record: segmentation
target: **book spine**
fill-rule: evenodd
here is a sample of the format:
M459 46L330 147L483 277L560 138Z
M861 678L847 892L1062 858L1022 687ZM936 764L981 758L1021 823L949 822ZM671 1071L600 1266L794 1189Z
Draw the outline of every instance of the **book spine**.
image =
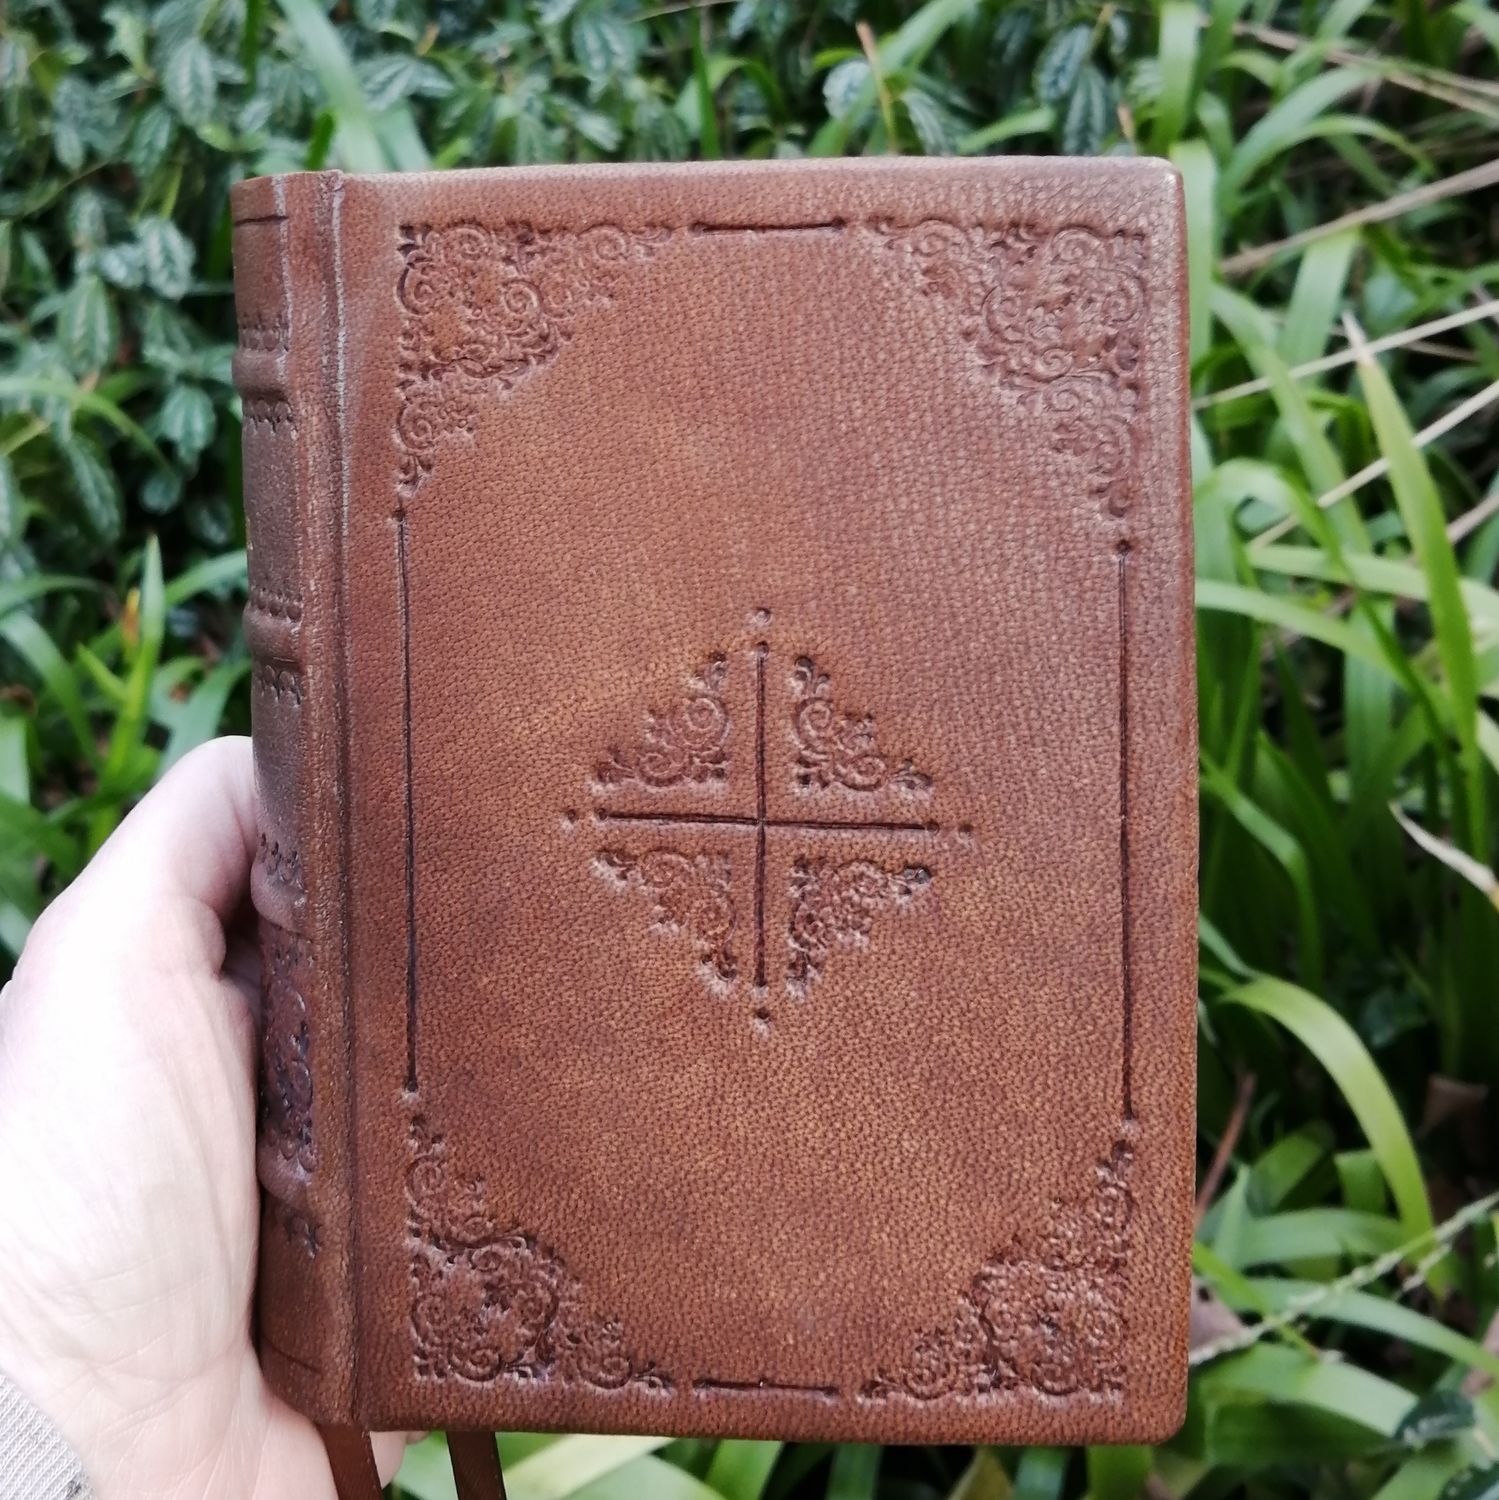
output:
M249 557L249 592L244 629L252 658L252 735L261 829L251 886L261 932L261 996L257 1165L263 1196L256 1311L260 1360L274 1388L295 1407L321 1423L353 1419L356 1350L352 1198L351 1041L343 961L340 704L338 680L341 454L337 351L341 311L333 245L340 181L336 173L309 177L259 179L236 186L233 196L235 284L238 336L233 375L243 405L243 466Z

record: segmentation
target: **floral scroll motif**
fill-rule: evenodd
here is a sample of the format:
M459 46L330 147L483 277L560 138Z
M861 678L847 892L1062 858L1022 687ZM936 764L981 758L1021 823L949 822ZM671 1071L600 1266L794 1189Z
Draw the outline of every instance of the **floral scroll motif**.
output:
M296 904L304 903L307 895L307 885L300 854L295 848L283 846L263 832L259 839L256 863L268 884L286 890Z
M403 503L412 500L429 474L443 442L455 435L470 435L485 401L511 390L521 379L550 362L573 336L581 314L610 301L622 271L648 256L669 236L666 230L629 231L613 225L599 225L580 231L541 231L522 223L493 228L470 222L443 226L416 225L403 228L400 249L405 264L396 290L403 314L399 351L397 441L400 458L398 493Z
M628 1351L619 1322L594 1315L587 1307L581 1288L560 1257L528 1232L501 1227L485 1203L483 1182L457 1180L451 1168L445 1143L419 1118L412 1123L406 1183L413 1297L411 1319L417 1373L427 1379L487 1383L502 1377L585 1385L605 1391L632 1386L667 1391L671 1381Z
M311 1216L267 1195L266 1200L266 1210L269 1221L276 1225L289 1243L303 1250L310 1259L316 1259L322 1248L320 1227Z
M689 682L689 691L670 714L648 713L643 743L629 752L613 749L596 770L596 778L605 788L635 783L654 789L725 781L730 760L727 745L730 721L724 697L728 666L726 657L715 653Z
M960 1298L956 1315L950 1323L919 1335L904 1366L869 1383L861 1393L870 1400L902 1396L925 1402L950 1397L973 1397L1013 1391L1030 1391L1050 1396L1117 1396L1124 1386L1126 1268L1134 1206L1130 1182L1135 1150L1127 1134L1117 1141L1108 1157L1095 1163L1089 1192L1080 1198L1054 1201L1042 1225L1021 1235L984 1264Z
M308 939L262 919L261 934L263 1026L259 1084L261 1140L271 1143L283 1158L310 1173L315 1169L317 1157L313 1131L313 1082L310 1067L311 1038L306 993L311 982L312 950Z
M798 749L795 777L800 786L825 789L835 786L858 792L875 792L891 787L910 792L930 792L933 778L915 768L909 759L896 762L878 746L873 716L839 711L834 703L830 680L808 656L801 656L795 663L793 680L795 696L790 720Z
M910 227L876 226L888 244L906 254L919 268L927 291L954 305L962 332L1007 399L1023 409L1050 418L1053 450L1075 465L1081 482L1116 518L1128 514L1134 486L1134 425L1141 401L1141 368L1145 310L1145 237L1126 231L1105 233L1077 224L1046 232L1021 224L999 228L928 220Z
M652 925L669 933L684 933L691 939L699 962L712 977L727 983L737 978L737 966L731 945L736 918L730 880L731 872L729 856L706 853L686 854L667 849L653 849L641 854L606 848L597 855L595 867L621 887L638 886L653 899Z
M905 905L931 883L931 872L924 867L908 866L890 871L866 859L843 862L821 858L798 858L792 869L787 981L795 989L802 989L819 976L834 950L858 946L867 941L876 916L886 909Z

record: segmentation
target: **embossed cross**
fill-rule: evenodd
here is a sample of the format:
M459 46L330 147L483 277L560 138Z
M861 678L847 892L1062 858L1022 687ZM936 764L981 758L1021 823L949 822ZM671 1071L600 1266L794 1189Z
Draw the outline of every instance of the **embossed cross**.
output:
M704 978L712 989L731 990L743 980L734 941L739 927L732 880L733 855L681 847L681 832L696 827L735 832L753 847L753 961L749 981L755 998L754 1021L770 1024L770 944L767 934L767 847L772 838L793 837L805 851L792 861L783 979L792 996L803 997L835 951L865 945L877 914L909 908L932 882L930 851L942 828L926 817L779 816L770 811L770 774L767 767L771 647L762 640L746 653L744 665L753 675L753 805L713 811L664 805L621 810L606 799L611 792L632 786L652 796L729 782L731 722L725 694L732 663L725 654L712 655L690 681L687 694L670 713L649 712L642 742L631 751L613 750L594 770L594 821L617 836L594 855L594 869L621 889L641 891L652 901L654 928L691 939ZM793 661L786 723L795 754L788 767L794 786L813 798L839 790L865 797L887 792L916 813L932 794L933 779L907 759L895 759L880 748L872 715L839 711L829 678L809 656ZM898 861L840 857L838 843L870 834L893 836L914 859ZM652 845L626 835L651 829L676 833L670 844Z

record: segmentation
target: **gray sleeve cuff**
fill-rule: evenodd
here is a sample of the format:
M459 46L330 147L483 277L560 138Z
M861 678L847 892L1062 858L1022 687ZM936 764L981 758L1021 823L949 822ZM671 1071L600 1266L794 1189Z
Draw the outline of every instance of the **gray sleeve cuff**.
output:
M50 1421L0 1374L0 1500L92 1500L93 1494L78 1458Z

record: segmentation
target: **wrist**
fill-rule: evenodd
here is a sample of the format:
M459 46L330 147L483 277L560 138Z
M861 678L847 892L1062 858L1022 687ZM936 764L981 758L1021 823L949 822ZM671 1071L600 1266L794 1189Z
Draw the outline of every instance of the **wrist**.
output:
M188 1495L170 1482L171 1468L162 1462L162 1411L132 1400L119 1384L85 1362L67 1354L65 1340L53 1336L44 1312L20 1325L15 1317L0 1316L0 1390L9 1385L72 1456L88 1487L79 1493L91 1500L114 1500L148 1494L161 1500L188 1500Z
M59 1430L21 1390L0 1374L0 1489L9 1494L25 1494L33 1500L90 1500L92 1494L81 1459Z

